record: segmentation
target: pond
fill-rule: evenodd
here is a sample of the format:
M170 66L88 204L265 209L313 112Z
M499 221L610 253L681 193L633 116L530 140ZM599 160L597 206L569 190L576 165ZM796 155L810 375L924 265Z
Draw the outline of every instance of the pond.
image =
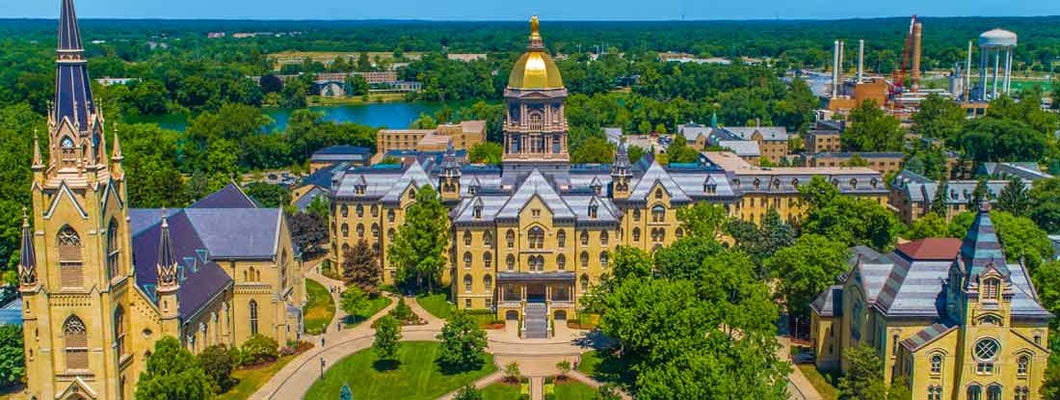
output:
M444 107L446 103L430 103L416 102L410 103L398 102L390 103L358 104L312 107L310 109L324 114L324 120L339 122L351 122L374 127L384 127L394 129L405 129L422 114L431 114ZM136 123L156 123L165 129L184 131L187 126L187 117L182 114L167 114L156 116L139 116L131 119L127 122ZM285 131L288 119L295 109L264 109L264 113L270 116L275 122L275 131ZM457 110L463 104L450 104L450 108Z

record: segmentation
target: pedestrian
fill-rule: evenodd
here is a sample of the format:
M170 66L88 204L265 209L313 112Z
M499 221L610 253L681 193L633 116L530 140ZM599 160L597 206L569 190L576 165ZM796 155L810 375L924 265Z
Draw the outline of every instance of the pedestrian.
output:
M321 340L321 346L322 348L325 347L325 339L322 335Z

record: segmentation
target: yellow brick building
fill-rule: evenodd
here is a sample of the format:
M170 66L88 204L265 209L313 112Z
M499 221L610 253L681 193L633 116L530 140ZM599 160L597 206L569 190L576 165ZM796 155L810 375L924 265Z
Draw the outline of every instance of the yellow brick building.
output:
M989 214L989 203L983 203L965 239L925 239L900 245L893 253L884 255L867 248L855 248L852 270L837 284L820 295L812 305L812 336L818 369L827 371L847 369L844 351L861 343L874 347L883 360L885 380L891 383L906 382L916 399L998 400L1003 399L1039 399L1048 357L1048 325L1053 316L1040 305L1026 269L1022 264L1007 262Z
M63 0L60 20L56 98L48 119L47 162L34 142L32 200L23 225L18 275L22 299L27 391L32 399L132 399L147 356L161 336L174 336L194 353L214 344L239 344L255 333L262 333L283 343L298 336L304 299L300 270L281 209L261 209L234 184L186 209L166 210L130 209L127 200L127 183L118 136L109 148L104 137L104 119L92 97L72 0Z
M398 271L390 264L387 252L418 189L430 184L450 209L451 245L443 280L451 282L453 299L459 309L490 310L521 327L525 337L548 337L552 322L575 316L580 299L609 269L612 253L618 245L632 246L651 252L685 235L677 219L677 210L701 201L724 205L731 215L758 222L770 207L778 210L783 218L798 223L805 211L797 202L798 186L820 175L836 185L844 194L862 196L884 202L887 193L879 173L865 168L793 169L764 169L751 166L729 153L707 157L702 163L662 166L650 156L638 161L629 159L625 144L618 147L612 165L572 165L569 160L565 106L566 91L559 70L545 50L535 21L528 51L517 61L505 90L504 151L500 167L461 164L452 145L442 160L401 166L387 165L346 169L335 174L330 193L333 209L330 227L333 240L332 261L341 265L345 251L363 240L379 253L385 283L393 283Z

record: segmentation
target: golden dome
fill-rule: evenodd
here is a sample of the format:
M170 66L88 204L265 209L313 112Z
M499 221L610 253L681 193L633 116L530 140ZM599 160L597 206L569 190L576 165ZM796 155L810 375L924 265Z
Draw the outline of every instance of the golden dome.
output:
M563 81L558 67L545 50L538 30L539 24L536 15L531 21L530 49L522 55L514 65L509 80L508 87L514 89L556 89L563 88Z

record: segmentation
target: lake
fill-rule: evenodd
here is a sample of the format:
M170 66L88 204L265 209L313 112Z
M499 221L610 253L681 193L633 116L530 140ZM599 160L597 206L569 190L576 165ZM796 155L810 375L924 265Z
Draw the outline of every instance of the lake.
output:
M394 129L408 128L422 113L431 114L444 107L445 103L432 103L416 102L410 103L398 102L396 103L380 103L310 107L312 111L323 112L325 120L340 122L350 122L375 127L384 127ZM128 120L132 123L156 123L166 129L184 131L187 125L187 117L182 114L169 114L158 116L141 116ZM285 131L287 122L294 109L267 109L263 111L275 121L274 131ZM459 109L462 104L453 104L449 106L455 110Z

